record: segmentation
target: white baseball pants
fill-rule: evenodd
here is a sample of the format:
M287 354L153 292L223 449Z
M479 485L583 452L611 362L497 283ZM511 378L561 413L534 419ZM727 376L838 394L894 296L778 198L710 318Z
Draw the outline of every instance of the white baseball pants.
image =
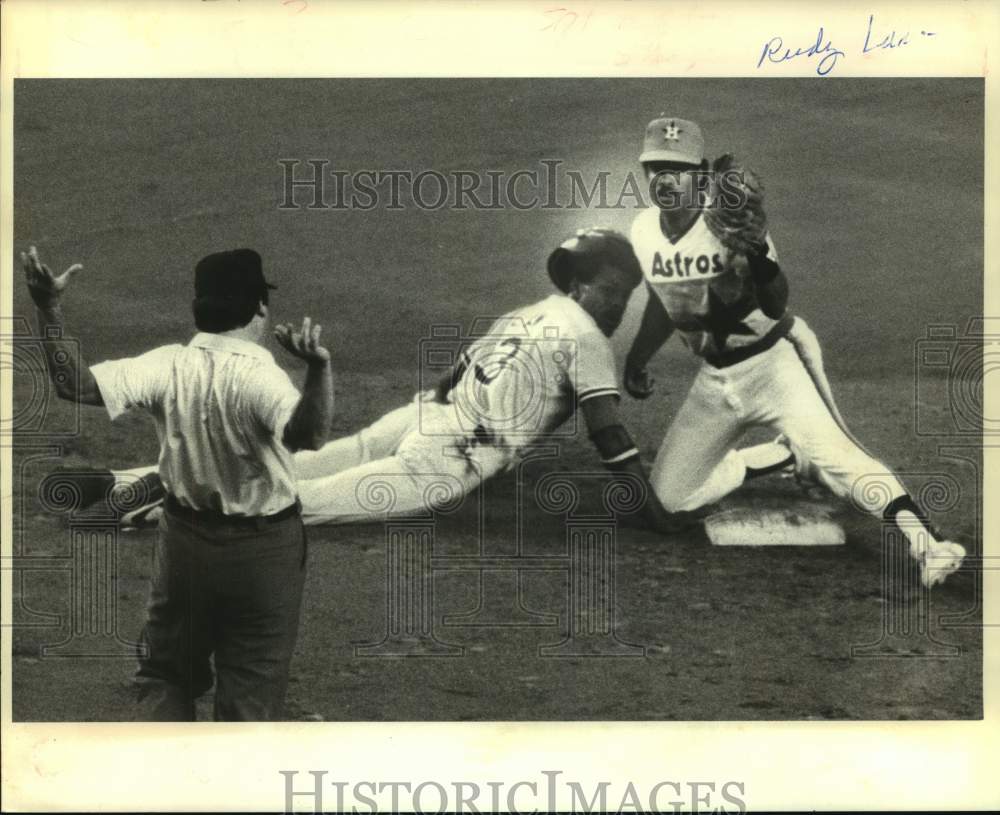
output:
M469 446L463 442L460 430L452 417L453 405L416 401L392 411L355 435L330 442L318 451L302 451L294 455L304 522L308 525L379 521L427 512L431 508L457 507L463 497L504 468L505 461L497 449L478 445Z
M860 446L843 424L830 397L816 336L802 320L797 318L792 331L796 341L782 339L772 348L742 362L721 369L703 363L684 402L663 441L653 466L651 484L667 510L692 510L718 500L742 484L746 475L746 465L735 445L746 430L753 426L764 426L786 435L801 474L826 486L839 497L849 499L862 478L877 475L882 488L876 500L866 502L864 508L879 517L889 501L905 493L903 485L885 467Z

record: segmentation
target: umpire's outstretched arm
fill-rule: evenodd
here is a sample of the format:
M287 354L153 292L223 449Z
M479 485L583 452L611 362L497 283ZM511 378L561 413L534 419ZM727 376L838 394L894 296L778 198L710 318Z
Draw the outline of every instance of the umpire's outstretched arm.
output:
M79 353L78 344L65 335L61 298L71 278L83 268L81 264L74 264L57 276L39 260L36 247L31 246L27 253L21 253L21 259L30 293L36 307L36 317L50 378L58 396L66 400L94 406L103 406L104 402L97 383L90 369Z

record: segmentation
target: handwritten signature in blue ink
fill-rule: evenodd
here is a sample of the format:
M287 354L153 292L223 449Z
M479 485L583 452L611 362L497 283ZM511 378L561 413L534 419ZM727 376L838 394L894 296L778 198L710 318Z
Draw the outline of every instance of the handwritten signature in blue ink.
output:
M889 34L883 36L873 43L873 36L872 32L874 23L874 15L870 15L868 19L868 24L862 51L862 53L867 53L881 49L892 49L902 47L910 44L910 33L909 31L897 36L896 30L892 29ZM935 36L935 32L921 30L920 35L924 37L931 37Z
M814 42L807 47L794 49L785 48L783 40L780 36L773 37L764 46L757 64L759 69L766 60L771 63L780 63L800 57L813 57L823 55L816 67L816 72L821 76L827 75L836 65L838 58L844 56L844 51L834 47L831 40L827 38L824 44L824 28L820 25Z
M764 63L780 63L802 57L821 57L816 66L816 73L824 77L836 67L838 58L845 56L845 51L835 47L829 37L825 37L824 27L820 26L815 39L809 46L794 49L786 48L780 36L773 37L764 45L757 63L758 70ZM875 32L875 15L869 15L864 41L860 53L867 54L875 51L897 49L911 44L910 31L899 33L893 28L887 33ZM919 34L923 37L934 37L936 32L921 30Z

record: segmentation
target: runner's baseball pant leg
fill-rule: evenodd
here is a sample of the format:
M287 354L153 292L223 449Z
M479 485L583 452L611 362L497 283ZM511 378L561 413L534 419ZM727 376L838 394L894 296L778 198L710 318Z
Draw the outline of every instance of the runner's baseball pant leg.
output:
M362 464L330 476L298 481L299 493L303 506L303 520L308 525L324 525L372 522L395 516L413 514L426 508L424 496L426 485L424 478L415 475L397 455Z
M394 454L403 438L418 425L418 407L414 401L384 415L369 426L350 436L331 441L317 451L302 450L296 453L293 457L297 479L312 479L330 476L375 460L386 458Z
M497 449L464 439L461 427L453 420L454 406L425 402L419 407L424 413L419 427L414 426L397 445L395 454L329 476L299 481L298 487L306 525L326 525L377 521L424 512L430 507L449 506L479 487L483 480L503 469L505 459Z
M354 434L328 442L318 451L304 450L296 452L293 457L297 479L311 479L329 476L374 460L393 456L404 436L418 425L418 408L415 401L386 414L367 427ZM130 483L138 478L157 471L157 464L143 467L112 471L117 484Z

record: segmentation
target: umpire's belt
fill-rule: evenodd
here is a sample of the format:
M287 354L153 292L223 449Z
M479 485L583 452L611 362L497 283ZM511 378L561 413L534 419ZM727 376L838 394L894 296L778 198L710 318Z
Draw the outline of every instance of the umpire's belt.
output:
M735 348L718 354L704 356L706 362L716 368L725 368L744 361L772 348L777 342L788 334L794 322L794 316L787 312L772 328L765 336L751 344Z
M174 516L187 521L193 524L211 526L237 526L256 527L277 523L298 516L301 511L301 502L297 499L294 503L274 514L263 516L234 516L212 510L196 510L181 504L173 494L168 493L165 499L165 510Z

